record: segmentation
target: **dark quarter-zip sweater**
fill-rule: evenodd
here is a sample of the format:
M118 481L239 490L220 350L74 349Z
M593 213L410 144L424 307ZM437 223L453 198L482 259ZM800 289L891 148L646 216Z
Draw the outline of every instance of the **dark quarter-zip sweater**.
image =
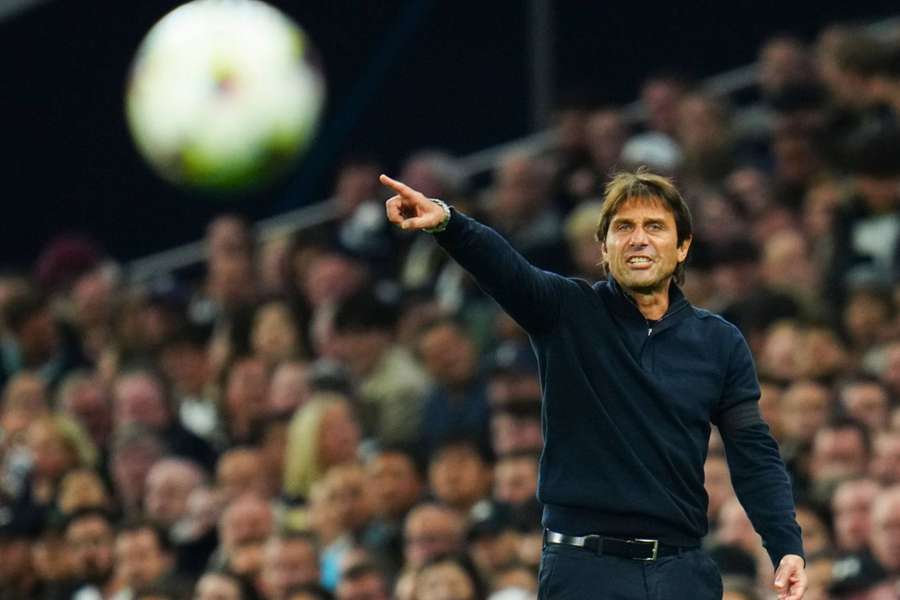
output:
M712 423L720 427L734 488L776 566L785 554L803 554L799 527L796 523L790 482L777 446L758 410L759 387L750 351L738 329L720 317L690 305L674 283L670 288L670 306L663 318L650 324L613 278L592 285L581 279L568 278L533 267L493 230L453 209L446 230L434 235L438 242L528 333L538 360L543 395L542 422L545 443L540 462L538 497L544 505L543 526L570 535L597 533L612 536L648 538L679 546L697 546L708 529L704 469Z

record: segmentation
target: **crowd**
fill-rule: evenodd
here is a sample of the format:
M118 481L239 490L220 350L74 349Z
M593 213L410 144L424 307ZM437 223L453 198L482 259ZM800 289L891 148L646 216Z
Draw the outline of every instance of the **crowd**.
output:
M204 272L134 284L117 262L84 236L67 236L51 242L31 269L0 274L0 599L223 600L522 600L534 597L543 534L535 491L542 440L538 368L526 337L425 234L409 235L388 225L377 177L384 167L371 157L354 157L340 169L331 202L338 217L323 226L260 240L240 216L221 215L207 227ZM492 225L535 265L592 281L602 276L594 233L604 181L616 169L644 166L674 177L692 206L696 230L683 291L693 304L721 313L741 328L754 353L762 384L761 408L790 469L811 583L806 599L900 599L900 35L877 37L853 28L834 25L809 44L785 35L770 39L759 50L759 82L752 98L717 98L674 72L648 76L639 92L647 117L639 126L626 121L619 107L574 100L558 106L555 144L539 153L507 155L482 190L468 184L452 157L440 151L417 151L398 170L398 179ZM769 599L772 566L732 489L722 443L713 432L706 468L710 530L705 542L723 573L727 600Z

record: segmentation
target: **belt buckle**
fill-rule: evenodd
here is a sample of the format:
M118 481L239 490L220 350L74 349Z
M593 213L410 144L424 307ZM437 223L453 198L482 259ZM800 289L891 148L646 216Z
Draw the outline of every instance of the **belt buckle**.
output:
M657 559L659 542L657 539L643 539L637 538L633 540L634 542L649 543L653 543L651 556L647 558L640 558L635 560L648 561L653 561Z

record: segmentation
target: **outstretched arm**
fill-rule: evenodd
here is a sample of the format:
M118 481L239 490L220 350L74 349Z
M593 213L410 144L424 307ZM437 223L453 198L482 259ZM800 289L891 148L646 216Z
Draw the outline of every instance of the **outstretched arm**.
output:
M410 187L382 174L379 180L397 193L386 202L387 217L393 223L406 230L424 230L443 229L435 234L435 238L448 254L473 276L479 286L499 303L501 307L529 333L541 333L552 329L559 317L563 287L570 282L565 278L530 265L498 232L451 208L449 217L442 206Z

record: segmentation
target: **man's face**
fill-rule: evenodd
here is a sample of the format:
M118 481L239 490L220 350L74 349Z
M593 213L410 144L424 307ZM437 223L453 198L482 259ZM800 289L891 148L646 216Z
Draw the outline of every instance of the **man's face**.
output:
M288 590L293 587L318 581L319 577L319 569L318 558L314 549L310 543L303 539L289 540L273 539L268 542L265 547L261 574L263 586L271 598L276 599L285 598Z
M116 426L120 426L132 423L139 423L154 430L162 430L170 424L171 416L167 407L163 389L160 384L151 377L140 373L126 375L117 381L114 387L114 415Z
M872 503L879 492L879 487L875 482L866 480L845 482L837 488L832 499L832 506L836 543L840 550L855 552L859 551L866 546L870 528L870 516Z
M461 520L448 510L434 506L425 506L414 510L407 518L404 529L404 551L405 557L410 567L415 568L421 567L430 559L441 554L453 552L460 550L462 527Z
M127 531L120 533L115 542L115 554L117 574L120 579L133 589L142 586L148 585L162 576L168 569L171 563L170 556L160 547L156 535L149 529L140 529L135 531Z
M342 579L338 585L336 592L337 600L388 600L390 596L387 590L387 585L382 576L376 573L369 573L350 580Z
M398 516L404 514L416 501L421 494L422 482L410 458L400 453L386 453L380 455L367 465L367 473L369 480L369 488L376 514L383 516Z
M601 244L601 252L611 274L621 286L627 290L642 293L665 290L677 266L686 259L691 240L687 239L679 246L674 214L659 200L654 198L635 198L624 201L613 217L605 237Z
M478 500L488 495L491 484L491 473L476 451L464 446L445 448L432 462L429 467L429 480L432 490L437 498L458 509L468 509Z
M88 516L71 523L66 532L65 537L73 567L73 574L77 578L99 583L106 581L112 570L113 564L113 532L108 522L99 516Z
M535 497L537 485L537 476L538 468L536 460L527 457L504 459L496 465L494 471L494 498L499 501L515 505L521 504L531 500Z

